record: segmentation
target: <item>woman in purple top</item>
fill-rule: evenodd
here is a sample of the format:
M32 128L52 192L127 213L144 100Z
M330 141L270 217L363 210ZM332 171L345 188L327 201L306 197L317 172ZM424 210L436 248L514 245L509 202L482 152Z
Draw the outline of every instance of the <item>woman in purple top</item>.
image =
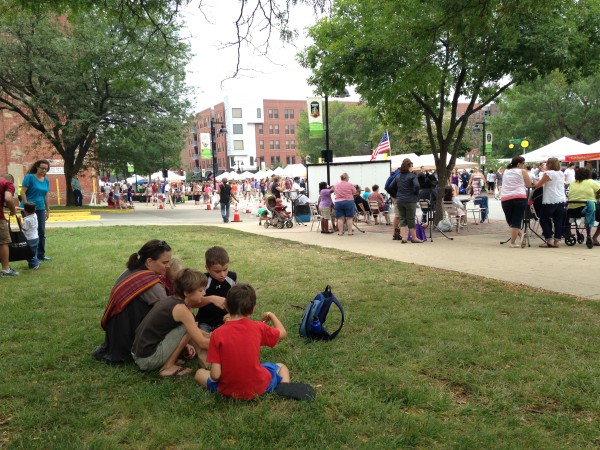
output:
M347 223L348 235L353 235L353 218L355 214L355 208L354 197L356 193L355 186L348 182L349 178L348 173L344 173L340 176L341 180L334 185L335 199L335 215L339 222L340 218L342 224L338 223L338 233L341 237L344 233L344 223Z
M333 192L333 188L327 186L327 183L323 181L319 183L319 201L318 205L321 216L321 233L328 234L332 233L335 226L333 223L332 216L333 201L331 197L331 193ZM332 230L329 230L329 225L328 227L329 220L332 220Z

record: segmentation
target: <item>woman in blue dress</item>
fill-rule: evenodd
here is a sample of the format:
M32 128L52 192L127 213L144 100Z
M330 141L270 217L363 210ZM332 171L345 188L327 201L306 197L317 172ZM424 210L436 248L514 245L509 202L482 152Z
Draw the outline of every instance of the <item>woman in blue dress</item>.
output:
M38 259L41 261L51 261L52 259L46 256L45 247L45 224L50 215L50 209L47 199L47 195L50 189L49 181L46 175L50 167L48 160L37 160L31 167L28 173L24 178L21 187L21 208L27 202L33 202L36 206L36 214L38 221L38 233L39 237L38 250Z

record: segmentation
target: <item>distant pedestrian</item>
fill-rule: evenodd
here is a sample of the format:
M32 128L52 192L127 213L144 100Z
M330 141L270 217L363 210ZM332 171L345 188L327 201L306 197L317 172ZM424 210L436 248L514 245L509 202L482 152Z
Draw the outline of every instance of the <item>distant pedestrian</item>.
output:
M74 200L75 206L77 206L82 207L83 199L82 191L82 187L80 182L77 178L73 177L71 181L71 185L73 190Z

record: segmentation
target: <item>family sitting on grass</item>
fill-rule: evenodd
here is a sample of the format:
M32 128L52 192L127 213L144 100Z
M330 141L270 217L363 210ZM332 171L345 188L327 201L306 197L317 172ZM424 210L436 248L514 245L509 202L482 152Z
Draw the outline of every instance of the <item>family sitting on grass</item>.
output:
M195 380L210 391L229 397L248 400L276 389L280 395L299 398L298 386L290 383L289 371L285 365L278 363L260 363L260 346L274 347L279 340L287 336L286 329L273 312L265 312L260 321L250 320L256 305L256 291L248 284L236 284L236 273L228 271L229 259L227 252L221 247L211 247L205 254L207 274L189 268L183 269L172 257L171 247L164 241L151 240L129 258L126 269L114 285L101 323L105 333L105 342L94 351L95 358L108 363L124 363L133 361L144 371L158 370L161 377L189 375L193 370L184 367L186 360L198 359L200 368L195 373ZM165 287L171 284L173 292L169 296ZM191 311L198 307L196 317Z

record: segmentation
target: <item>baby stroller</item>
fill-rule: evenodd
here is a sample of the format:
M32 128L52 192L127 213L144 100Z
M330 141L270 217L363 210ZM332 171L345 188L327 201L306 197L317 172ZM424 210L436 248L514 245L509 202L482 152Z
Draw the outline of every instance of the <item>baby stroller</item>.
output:
M589 249L593 248L593 241L591 237L591 229L598 214L595 202L591 201L587 202L583 201L571 201L570 204L575 204L576 208L567 209L566 220L564 227L564 235L565 243L569 246L573 246L577 243L582 244L585 239L586 245ZM580 220L583 218L584 226L581 225ZM584 238L583 230L585 229L586 234Z
M277 203L275 197L270 195L266 197L265 202L266 207L268 212L268 218L264 223L264 227L267 228L271 226L281 229L285 227L286 228L293 228L293 222L290 213L286 211L286 207L281 205Z

